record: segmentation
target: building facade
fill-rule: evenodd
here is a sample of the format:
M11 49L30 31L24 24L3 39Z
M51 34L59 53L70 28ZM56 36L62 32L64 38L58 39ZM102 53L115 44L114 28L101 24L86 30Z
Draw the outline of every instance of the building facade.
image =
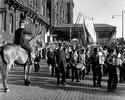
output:
M73 0L55 0L56 6L56 12L55 10L56 15L54 16L56 16L56 20L54 21L56 21L55 25L66 24L70 24L68 23L72 24L73 22L73 12L74 4Z
M97 43L100 44L109 44L111 40L116 39L116 26L114 26L106 24L94 24L95 29L97 37Z
M80 34L83 34L83 26L81 25L77 25L74 29L73 20L73 12L74 4L73 0L0 0L0 44L1 44L6 40L12 43L14 38L15 32L16 29L19 28L20 22L21 20L25 19L26 23L26 29L30 32L31 32L33 36L36 36L36 40L39 40L43 42L44 43L55 40L54 39L54 36L56 36L56 39L60 39L60 37L65 40L65 36L67 41L69 38L74 37L72 36L79 38L84 37L84 36ZM96 24L94 25L97 35L98 44L99 43L105 43L115 36L116 32L116 27L105 24Z
M57 34L57 39L60 40L70 40L70 36L73 40L74 38L79 40L80 44L84 45L89 41L85 41L87 40L86 38L90 35L84 30L83 25L84 24L62 24L64 25L59 25L55 28L54 33L55 34ZM97 44L101 45L105 45L109 43L111 40L116 38L116 26L114 26L106 24L94 24L94 28L97 36Z
M26 29L32 33L34 35L40 33L38 37L38 34L37 37L43 41L45 41L45 34L47 33L47 29L50 23L49 18L47 18L46 9L47 0L0 0L0 20L1 18L0 26L1 44L2 42L7 40L7 41L12 43L14 38L15 32L16 29L19 28L20 22L21 20L25 19L26 25Z
M45 43L46 42L52 41L51 36L53 35L51 35L56 25L69 23L73 23L73 9L74 5L73 0L0 0L0 44L4 41L8 40L7 41L12 43L14 38L15 32L16 29L19 28L20 22L21 20L25 19L26 23L26 29L32 33L34 35L40 33L40 34L36 36Z

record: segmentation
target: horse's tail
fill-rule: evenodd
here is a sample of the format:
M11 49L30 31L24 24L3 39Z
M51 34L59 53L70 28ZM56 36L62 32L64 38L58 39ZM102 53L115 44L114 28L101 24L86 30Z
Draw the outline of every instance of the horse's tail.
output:
M4 46L0 46L0 54L1 54L3 47Z
M4 52L3 54L4 46L4 45L0 47L0 63L4 63L5 65L6 62L4 58Z
M0 72L1 70L1 64L3 60L2 56L3 46L1 46L0 49Z

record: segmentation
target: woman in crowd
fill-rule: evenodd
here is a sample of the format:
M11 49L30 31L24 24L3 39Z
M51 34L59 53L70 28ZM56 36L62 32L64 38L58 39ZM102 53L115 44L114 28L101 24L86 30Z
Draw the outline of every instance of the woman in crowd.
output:
M85 49L83 49L85 48L81 49L79 56L79 62L83 65L80 71L80 78L82 79L86 78L85 77L86 72L85 74L86 70L85 55Z
M78 68L77 70L76 66L78 62L78 51L76 47L74 47L73 50L72 58L71 59L72 73L72 83L74 80L74 76L76 78L76 82L79 82L79 78L78 75L79 77L78 72Z

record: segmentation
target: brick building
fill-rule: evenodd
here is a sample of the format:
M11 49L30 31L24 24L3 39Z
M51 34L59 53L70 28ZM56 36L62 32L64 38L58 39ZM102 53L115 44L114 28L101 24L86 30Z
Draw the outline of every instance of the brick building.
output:
M41 34L37 37L41 37L45 42L44 36L45 38L45 34L47 30L47 28L49 24L49 19L46 18L46 0L43 1L39 0L0 0L0 15L1 20L0 24L1 28L0 27L1 42L5 40L10 41L8 42L13 42L14 34L16 29L19 27L20 23L21 20L24 19L26 20L26 29L32 33L33 35L39 33L37 32L41 32Z
M26 20L26 29L32 33L33 35L39 33L40 33L37 37L44 42L52 41L51 40L51 34L53 31L56 25L62 24L73 23L73 9L74 5L73 0L0 0L0 43L1 43L6 40L12 43L13 41L15 30L19 27L20 23L21 20L24 19Z
M73 12L74 4L73 0L55 0L56 2L56 21L55 25L64 24L70 24L68 23L72 24L73 22Z

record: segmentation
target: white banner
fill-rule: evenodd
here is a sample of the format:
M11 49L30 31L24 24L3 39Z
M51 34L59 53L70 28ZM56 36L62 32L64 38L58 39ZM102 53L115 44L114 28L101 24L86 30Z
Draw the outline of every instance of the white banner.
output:
M85 25L85 21L83 19L83 26L84 36L84 40L85 44L84 42L85 46L87 42L87 35Z
M98 42L97 41L96 32L95 32L93 23L92 19L86 18L85 21L85 26L88 32L93 40L94 43Z

